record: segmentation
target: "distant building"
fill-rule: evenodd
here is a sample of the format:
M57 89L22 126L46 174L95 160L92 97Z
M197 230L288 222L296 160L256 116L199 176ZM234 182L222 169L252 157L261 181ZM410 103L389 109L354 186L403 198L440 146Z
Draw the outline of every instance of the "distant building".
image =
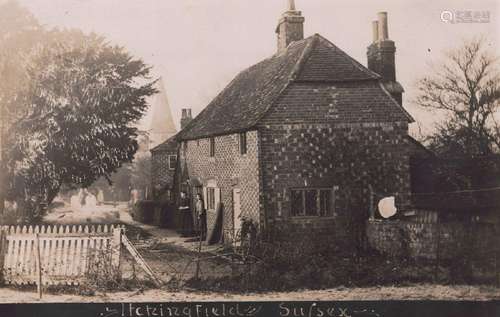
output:
M241 229L242 218L249 219L260 229L289 224L300 235L314 235L318 237L346 232L342 222L351 211L345 209L347 190L339 186L343 164L355 164L345 160L335 167L329 158L342 155L334 150L340 137L353 136L361 145L377 149L384 155L383 165L393 166L396 171L395 181L387 191L409 192L410 186L408 125L414 120L402 107L402 89L395 76L395 44L388 38L387 15L381 12L374 31L374 39L368 50L368 68L363 66L321 35L316 34L305 39L303 33L304 17L295 8L294 1L289 1L288 10L282 15L276 28L278 49L275 55L243 71L198 115L176 137L180 144L178 161L180 188L193 196L197 193L203 194L208 212L208 229L222 228L221 234L228 240ZM371 171L378 167L361 156L356 162L360 170ZM375 183L388 176L381 173L371 179ZM368 180L360 188L368 196ZM219 206L223 216L216 217ZM216 223L217 218L222 219L222 225Z
M177 167L178 143L176 138L173 136L151 149L152 161L152 185L155 196L166 194L169 197L174 185L174 178ZM182 130L192 119L191 109L182 109L181 123L180 123Z
M177 133L177 131L173 119L163 80L160 78L156 86L156 87L160 91L152 97L151 100L150 105L152 113L151 123L148 131L149 139L149 147L147 150L151 149L162 143Z

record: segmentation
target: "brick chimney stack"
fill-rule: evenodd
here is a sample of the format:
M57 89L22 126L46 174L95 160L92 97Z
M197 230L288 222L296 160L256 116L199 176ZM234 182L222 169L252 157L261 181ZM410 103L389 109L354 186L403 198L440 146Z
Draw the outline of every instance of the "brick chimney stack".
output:
M374 21L372 25L373 41L368 48L367 52L368 64L369 69L377 73L382 77L382 81L385 87L399 104L402 104L402 94L404 91L403 87L396 81L396 76L395 55L396 49L394 41L389 39L387 12L378 12L378 21Z
M288 0L288 8L286 12L282 14L276 29L277 37L278 53L283 52L287 48L289 44L293 42L302 40L304 37L304 23L305 19L302 15L301 11L296 11L295 0Z
M184 108L183 110L182 108L181 125L181 130L185 128L191 121L192 120L192 116L191 109L189 108Z

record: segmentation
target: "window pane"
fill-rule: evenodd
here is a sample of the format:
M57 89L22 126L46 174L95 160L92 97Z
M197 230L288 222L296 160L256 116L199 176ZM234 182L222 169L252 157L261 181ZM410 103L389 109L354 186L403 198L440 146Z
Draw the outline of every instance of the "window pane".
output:
M213 188L208 188L207 194L208 198L208 202L207 203L208 209L213 210L215 210L215 189Z
M310 216L314 216L318 215L318 209L317 211L318 205L317 197L318 191L316 190L306 190L305 194L306 198L305 204L306 203L305 209L306 215Z
M320 193L320 215L323 216L331 216L332 212L331 211L331 191L329 190L321 190Z
M240 133L240 153L242 154L246 154L247 152L247 140L246 133Z
M175 169L177 157L176 155L173 155L169 156L169 169Z
M214 138L210 138L210 144L209 149L210 153L210 157L214 157L215 155L215 140Z
M291 193L291 215L294 216L299 216L304 214L303 209L303 198L302 191L300 190L292 190Z

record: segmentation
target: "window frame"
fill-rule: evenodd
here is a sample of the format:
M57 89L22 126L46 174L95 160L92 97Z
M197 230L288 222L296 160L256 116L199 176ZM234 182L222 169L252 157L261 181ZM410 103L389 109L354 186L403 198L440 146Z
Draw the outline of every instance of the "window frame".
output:
M168 164L168 169L171 170L175 170L177 163L177 159L178 159L176 154L172 154L167 156ZM171 164L171 158L174 157L175 157L175 163L173 167Z
M207 199L206 206L207 210L215 210L215 188L213 187L207 187Z
M242 132L238 134L239 142L239 147L240 155L246 155L248 152L247 133L246 132Z
M209 157L215 157L215 137L211 137L210 139L209 137Z
M330 218L334 217L335 213L335 193L336 187L294 187L289 189L290 204L290 217L295 218ZM306 201L306 193L309 191L316 191L316 214L307 214ZM294 192L300 192L301 196L301 211L298 215L293 213L294 208L293 203L293 199ZM329 207L326 213L322 210L322 192L328 192L329 196Z

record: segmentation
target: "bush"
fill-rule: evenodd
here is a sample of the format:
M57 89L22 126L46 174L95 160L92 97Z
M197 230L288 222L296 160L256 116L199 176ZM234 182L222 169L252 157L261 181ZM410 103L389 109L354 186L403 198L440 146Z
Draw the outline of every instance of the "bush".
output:
M133 206L132 211L132 218L137 221L143 223L147 224L151 224L154 222L154 218L155 208L157 204L155 201L150 201L142 200L144 201L139 201Z

